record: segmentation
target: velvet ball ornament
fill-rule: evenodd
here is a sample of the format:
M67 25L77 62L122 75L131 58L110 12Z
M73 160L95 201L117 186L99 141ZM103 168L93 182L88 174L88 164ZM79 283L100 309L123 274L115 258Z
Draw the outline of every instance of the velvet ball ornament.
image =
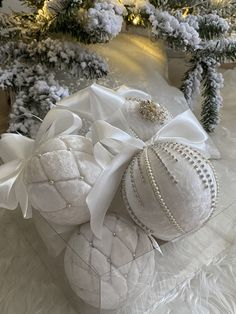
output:
M105 217L101 239L96 238L91 231L89 223L80 226L79 231L75 233L69 241L64 260L65 264L65 272L72 288L76 294L88 304L98 308L101 301L101 308L107 310L112 310L117 309L130 302L142 292L151 282L153 278L155 267L155 254L150 240L145 232L131 221L113 214L110 214Z
M155 102L151 100L132 97L128 98L127 97L127 101L122 109L125 117L130 127L132 133L135 137L139 138L144 141L149 140L152 136L156 134L159 129L165 124L172 119L172 115L166 108Z
M129 213L136 223L148 232L160 239L169 241L198 228L210 218L217 203L218 185L215 172L212 164L197 151L185 145L171 142L161 142L158 144L147 147L132 159L123 178L122 186L123 198Z
M91 141L84 137L76 135L66 135L57 138L51 139L41 145L27 163L24 175L24 179L27 186L30 203L35 209L39 210L42 216L53 223L67 225L74 225L83 223L90 220L90 214L86 202L86 198L90 190L101 172L101 169L93 157L93 147Z

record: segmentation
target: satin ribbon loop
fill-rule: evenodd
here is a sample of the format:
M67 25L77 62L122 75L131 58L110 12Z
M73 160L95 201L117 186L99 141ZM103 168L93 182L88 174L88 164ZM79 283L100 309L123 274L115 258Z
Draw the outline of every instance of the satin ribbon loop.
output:
M6 133L1 135L0 146L0 157L3 161L4 163L19 159L20 160L26 159L29 155L31 155L34 149L34 140L28 138L24 136L18 134L14 134Z
M73 112L79 115L80 117L85 118L91 121L102 120L106 120L123 105L125 101L124 97L113 90L99 85L95 83L90 86L70 96L65 98L57 103L57 108L64 108Z
M58 136L69 134L73 133L78 130L82 127L82 121L78 115L68 110L64 109L59 109L55 108L48 112L48 113L42 123L37 134L35 142L35 146L38 147L41 143Z
M13 160L8 163L1 166L0 169L0 207L6 208L12 210L14 210L17 206L18 202L15 195L14 186L16 181L22 170L22 162L17 160Z
M162 127L155 135L152 140L154 142L163 138L165 139L177 140L181 141L190 145L195 145L204 143L208 138L207 133L203 130L201 125L191 111L192 110L188 110L180 114L173 119L167 124Z

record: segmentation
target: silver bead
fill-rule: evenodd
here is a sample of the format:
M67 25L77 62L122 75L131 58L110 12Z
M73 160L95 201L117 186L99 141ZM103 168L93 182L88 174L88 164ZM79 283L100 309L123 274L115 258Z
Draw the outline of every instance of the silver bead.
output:
M82 182L85 178L84 176L80 176L79 178Z
M111 263L111 259L109 258L107 258L107 262L110 263Z
M49 184L52 185L56 182L53 180L49 180Z
M113 234L114 238L116 235L115 231Z
M71 208L72 206L73 205L69 203L65 206L68 208Z

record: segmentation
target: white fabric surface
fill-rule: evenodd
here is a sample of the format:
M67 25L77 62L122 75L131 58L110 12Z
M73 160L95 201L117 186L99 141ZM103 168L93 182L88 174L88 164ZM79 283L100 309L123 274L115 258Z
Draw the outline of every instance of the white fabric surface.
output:
M39 210L46 219L57 224L76 225L82 223L88 222L90 218L90 214L86 202L87 195L91 189L101 172L101 169L94 159L92 142L88 139L84 137L75 135L67 135L51 139L42 144L28 161L25 169L24 178L27 186L30 202L35 209Z
M152 234L159 239L170 241L182 235L198 228L204 224L213 212L215 203L217 199L217 185L214 173L210 162L186 145L174 145L163 142L158 144L153 148L147 148L142 151L138 157L134 157L129 166L124 179L123 184L128 204L131 210L141 223L152 230ZM154 192L153 181L154 181L161 196L168 209L168 211L161 206L161 202ZM151 168L151 174L146 163L148 161ZM153 179L150 178L153 174Z
M208 308L204 307L196 309L195 303L190 302L194 298L188 299L188 308L181 300L181 288L173 292L173 298L170 305L164 305L158 308L158 304L162 298L166 299L166 292L173 289L187 278L192 277L197 270L204 274L201 270L202 266L210 264L214 256L222 252L226 257L218 261L217 269L224 272L228 269L236 270L235 264L231 263L234 251L231 245L235 237L236 204L232 204L236 199L236 151L235 98L236 70L225 72L226 84L224 91L224 107L222 111L223 118L221 126L213 137L221 151L223 159L219 169L225 169L224 176L220 176L221 182L225 182L221 196L220 208L229 207L227 211L223 212L198 232L175 242L162 245L164 256L159 261L159 283L154 286L156 294L148 293L151 308L149 312L140 299L132 308L124 309L123 313L132 313L131 309L141 314L147 313L168 314L172 306L173 314L177 308L183 309L180 314L210 314L235 313L234 303L236 305L235 290L235 281L232 275L226 277L219 285L228 284L228 293L217 291L217 297L222 297L221 307L217 307L216 298L211 298L212 291L210 280L216 282L218 274L211 271L210 266L204 266L205 272L208 268L212 278L204 277L207 287L210 292ZM24 230L18 225L15 212L1 210L0 221L1 226L0 230L1 238L0 242L1 252L0 258L1 292L0 313L7 314L55 314L70 314L75 313L64 296L54 284L49 271L45 267L45 261L40 260L43 251L46 260L45 252L42 245L36 236L30 221L24 221L20 218L21 223L24 223ZM177 112L181 112L185 106L182 94L177 92L181 100L171 91L178 91L173 87L169 93L168 85L157 72L154 73L152 69L146 68L146 62L139 63L137 58L137 67L140 72L145 72L146 76L144 82L137 82L137 88L141 88L145 82L148 93L161 95L164 101L165 96ZM191 289L191 296L199 298L199 288L202 283L199 275ZM134 75L124 84L130 85L136 80ZM190 295L188 285L186 291L186 297ZM209 311L215 303L215 312ZM231 253L223 252L227 247ZM81 313L92 314L83 310ZM154 298L158 303L153 305ZM220 286L214 285L216 290ZM224 266L228 263L233 266Z
M99 309L101 294L101 308L109 310L120 308L123 304L132 303L133 299L148 288L154 275L155 269L155 253L152 249L152 244L146 233L140 228L128 220L114 214L110 214L105 217L101 240L96 238L93 234L89 224L85 224L78 228L69 241L65 256L65 271L71 286L75 293L89 304Z

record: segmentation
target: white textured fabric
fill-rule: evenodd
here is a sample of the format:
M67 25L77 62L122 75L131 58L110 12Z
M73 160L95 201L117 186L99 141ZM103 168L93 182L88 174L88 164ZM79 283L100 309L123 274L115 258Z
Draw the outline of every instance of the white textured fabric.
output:
M143 225L158 238L164 240L172 240L201 226L209 217L212 213L216 202L217 186L215 175L211 164L198 152L185 145L168 142L163 142L152 147L146 148L137 156L131 161L123 181L124 191L124 198L127 203L128 210L134 220L142 226ZM161 202L161 197L168 209L165 209ZM155 188L159 190L159 197L155 192ZM151 167L148 166L147 161Z
M101 293L101 308L109 310L116 309L129 302L139 294L148 288L153 278L155 266L155 253L149 238L141 229L128 220L111 213L105 218L101 241L92 234L89 224L82 225L78 231L74 233L68 244L65 256L65 271L72 288L79 297L89 304L95 307L99 307Z
M89 221L90 217L89 211L86 204L86 197L101 172L101 169L96 162L93 156L92 144L90 140L81 136L73 135L60 136L62 137L49 140L40 146L27 163L24 175L24 179L26 183L31 204L35 209L39 210L46 219L56 224L75 225Z

